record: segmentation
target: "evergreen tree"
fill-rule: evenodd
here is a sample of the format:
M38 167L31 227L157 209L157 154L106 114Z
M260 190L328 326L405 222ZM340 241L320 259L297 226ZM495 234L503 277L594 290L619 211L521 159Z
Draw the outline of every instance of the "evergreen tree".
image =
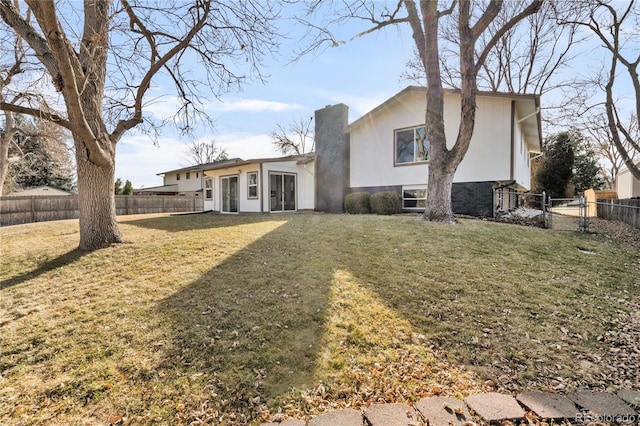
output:
M133 188L132 183L128 180L126 180L124 187L122 191L122 195L133 195Z
M544 145L543 150L544 155L540 164L534 177L534 183L535 191L539 193L544 191L549 196L555 198L563 198L572 195L569 187L573 176L574 160L574 147L576 144L576 134L571 132L561 132L547 138Z
M120 178L117 178L115 182L114 183L114 194L117 195L122 195L123 193L122 182Z
M574 185L574 191L576 195L582 194L585 190L592 189L600 190L606 185L601 167L598 163L597 153L581 138L574 148L574 173L572 181Z
M61 128L43 120L31 120L19 115L14 118L19 130L14 136L8 152L9 168L5 184L8 190L16 190L42 186L49 186L71 192L75 190L75 176L69 148L67 144L68 136Z

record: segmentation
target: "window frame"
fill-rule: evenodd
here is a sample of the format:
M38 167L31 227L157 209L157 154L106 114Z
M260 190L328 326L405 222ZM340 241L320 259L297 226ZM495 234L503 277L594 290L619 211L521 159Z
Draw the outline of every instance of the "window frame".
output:
M180 173L176 173L176 180L179 181L181 180L181 176L180 176L181 174Z
M191 176L190 172L186 172L185 174L185 178L186 180L190 180L190 174Z
M422 124L423 125L418 125L395 129L393 136L393 158L394 166L402 166L429 163L428 152L429 141L426 135L426 125ZM412 151L413 157L413 161L398 161L398 137L399 133L408 131L413 130L413 147ZM419 129L424 129L423 131L425 132L423 145L425 149L425 159L417 159L417 137L416 133Z
M402 209L405 210L422 211L426 208L427 192L427 187L402 187ZM423 192L425 196L421 197L407 197L406 194L412 192ZM407 205L407 201L412 202L410 203L416 205Z
M259 172L257 171L250 171L252 172L247 172L247 199L259 199ZM255 174L255 183L251 183L251 176ZM251 189L255 187L255 195L251 195Z
M213 186L214 184L212 176L204 179L204 187L203 185L204 193L204 197L206 201L213 201L214 197L214 188ZM210 191L210 195L208 198L207 194L207 191ZM210 185L210 187L207 187L208 182Z

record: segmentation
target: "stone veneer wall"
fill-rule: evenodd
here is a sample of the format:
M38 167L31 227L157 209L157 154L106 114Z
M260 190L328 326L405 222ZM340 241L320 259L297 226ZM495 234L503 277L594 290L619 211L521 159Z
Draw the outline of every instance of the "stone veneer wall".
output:
M466 182L464 183L453 183L452 190L452 209L455 214L462 214L481 217L491 217L493 214L493 182Z
M344 199L347 193L349 185L349 142L347 130L348 122L348 107L344 104L337 104L328 106L315 112L315 146L316 150L315 171L315 208L319 211L331 213L342 213L344 209Z

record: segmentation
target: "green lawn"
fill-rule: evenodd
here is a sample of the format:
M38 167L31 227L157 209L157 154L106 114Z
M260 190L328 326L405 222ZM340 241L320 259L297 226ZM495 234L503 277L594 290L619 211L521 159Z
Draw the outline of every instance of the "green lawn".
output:
M529 228L477 220L463 220L455 226L421 222L414 216L383 217L315 214L244 216L201 215L120 217L121 228L129 243L90 253L77 252L78 228L76 220L0 228L0 424L188 424L198 420L211 424L255 424L278 413L303 417L335 406L363 406L374 401L412 401L430 394L462 396L483 390L543 389L561 383L569 388L601 372L609 350L598 338L640 293L639 255L629 246L605 236ZM601 364L577 361L586 356L603 358Z

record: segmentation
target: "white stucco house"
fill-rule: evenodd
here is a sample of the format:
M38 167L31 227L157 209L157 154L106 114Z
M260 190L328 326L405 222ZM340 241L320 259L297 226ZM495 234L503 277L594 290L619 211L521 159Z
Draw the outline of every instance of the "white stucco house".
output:
M204 210L223 213L274 213L307 210L342 213L346 195L353 192L394 191L401 194L405 211L419 211L425 208L429 161L427 153L429 141L425 137L426 88L411 85L350 124L345 104L330 105L315 112L315 153L284 157L246 160L234 159L164 172L164 187L147 189L173 191L177 194L195 194L204 197ZM456 172L452 190L453 213L490 217L497 208L509 209L517 203L517 192L529 191L531 184L531 154L541 151L540 97L536 95L481 93L477 96L477 109L475 129L468 152ZM446 138L453 144L459 126L460 108L460 92L446 89L444 102Z
M184 196L189 195L198 196L202 196L203 180L203 169L215 162L210 164L196 165L181 168L159 173L157 175L163 177L163 185L154 187L143 188L134 190L135 195L179 195Z
M336 212L342 211L344 198L349 192L364 191L372 193L383 191L395 191L402 195L404 210L421 210L425 207L429 160L427 154L429 142L425 136L426 87L409 86L353 122L348 123L348 107L343 104L328 106L316 112L316 210ZM474 132L468 152L455 173L452 194L453 213L491 216L498 203L507 210L515 201L511 195L518 191L528 191L531 185L531 154L541 152L540 96L482 92L477 97L477 112ZM444 108L447 139L453 146L460 122L460 96L458 91L445 90Z
M616 178L616 187L617 195L619 199L627 199L635 197L640 197L640 180L636 179L627 167L624 167L620 169ZM635 165L640 168L640 161Z
M277 158L266 158L246 160L236 159L210 165L203 169L203 184L204 210L223 213L276 213L309 210L314 210L314 170L315 155L311 153Z

